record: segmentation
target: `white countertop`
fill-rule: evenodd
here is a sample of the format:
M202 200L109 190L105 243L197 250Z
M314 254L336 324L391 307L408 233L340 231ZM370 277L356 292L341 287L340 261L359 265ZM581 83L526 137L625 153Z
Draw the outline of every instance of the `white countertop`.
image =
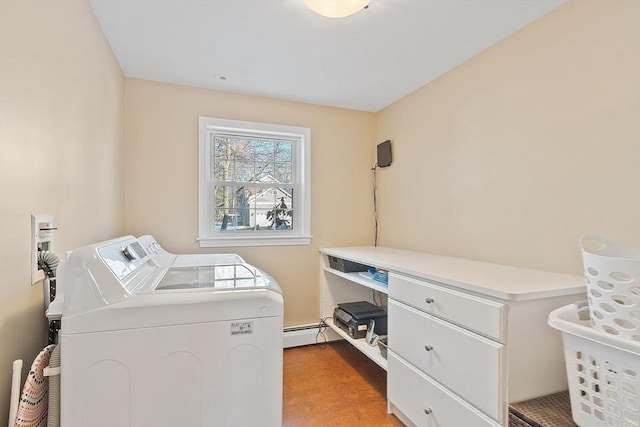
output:
M321 253L400 273L433 281L505 300L518 301L576 294L576 300L585 298L586 287L584 277L490 263L385 247L362 246L358 247L320 248Z

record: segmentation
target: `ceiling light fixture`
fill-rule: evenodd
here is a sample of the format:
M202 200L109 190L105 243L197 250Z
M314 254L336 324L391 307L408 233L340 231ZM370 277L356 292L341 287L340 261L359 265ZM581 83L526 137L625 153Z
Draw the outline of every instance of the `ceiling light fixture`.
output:
M367 8L371 0L303 0L309 8L320 15L331 18L343 18L354 14L363 9Z

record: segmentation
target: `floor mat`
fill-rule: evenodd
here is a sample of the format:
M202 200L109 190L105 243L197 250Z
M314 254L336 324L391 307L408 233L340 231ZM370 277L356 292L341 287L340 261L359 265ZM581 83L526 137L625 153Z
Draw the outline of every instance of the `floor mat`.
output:
M571 416L571 411L570 400L568 391L565 391L518 403L511 404L509 408L509 427L576 427Z

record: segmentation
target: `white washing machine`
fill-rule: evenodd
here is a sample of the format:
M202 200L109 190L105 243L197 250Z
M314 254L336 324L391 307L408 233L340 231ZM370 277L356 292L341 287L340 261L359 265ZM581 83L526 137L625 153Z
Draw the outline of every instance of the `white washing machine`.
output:
M174 255L164 251L162 260L157 253L150 255L138 239L128 236L77 249L59 266L57 275L62 304L62 327L59 334L61 349L61 425L65 427L188 427L195 426L262 427L282 425L282 330L283 298L278 284L268 275L245 262L238 255Z

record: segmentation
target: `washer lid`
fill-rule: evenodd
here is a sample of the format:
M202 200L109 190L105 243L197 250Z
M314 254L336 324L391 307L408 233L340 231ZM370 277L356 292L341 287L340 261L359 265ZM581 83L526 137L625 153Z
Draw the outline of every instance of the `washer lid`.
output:
M190 267L179 267L169 268L164 276L155 288L156 291L200 289L212 291L219 290L250 289L265 288L269 287L269 280L262 272L249 264L241 263Z
M238 254L182 254L176 255L175 259L170 266L171 268L180 267L186 267L207 266L240 263L246 262Z

